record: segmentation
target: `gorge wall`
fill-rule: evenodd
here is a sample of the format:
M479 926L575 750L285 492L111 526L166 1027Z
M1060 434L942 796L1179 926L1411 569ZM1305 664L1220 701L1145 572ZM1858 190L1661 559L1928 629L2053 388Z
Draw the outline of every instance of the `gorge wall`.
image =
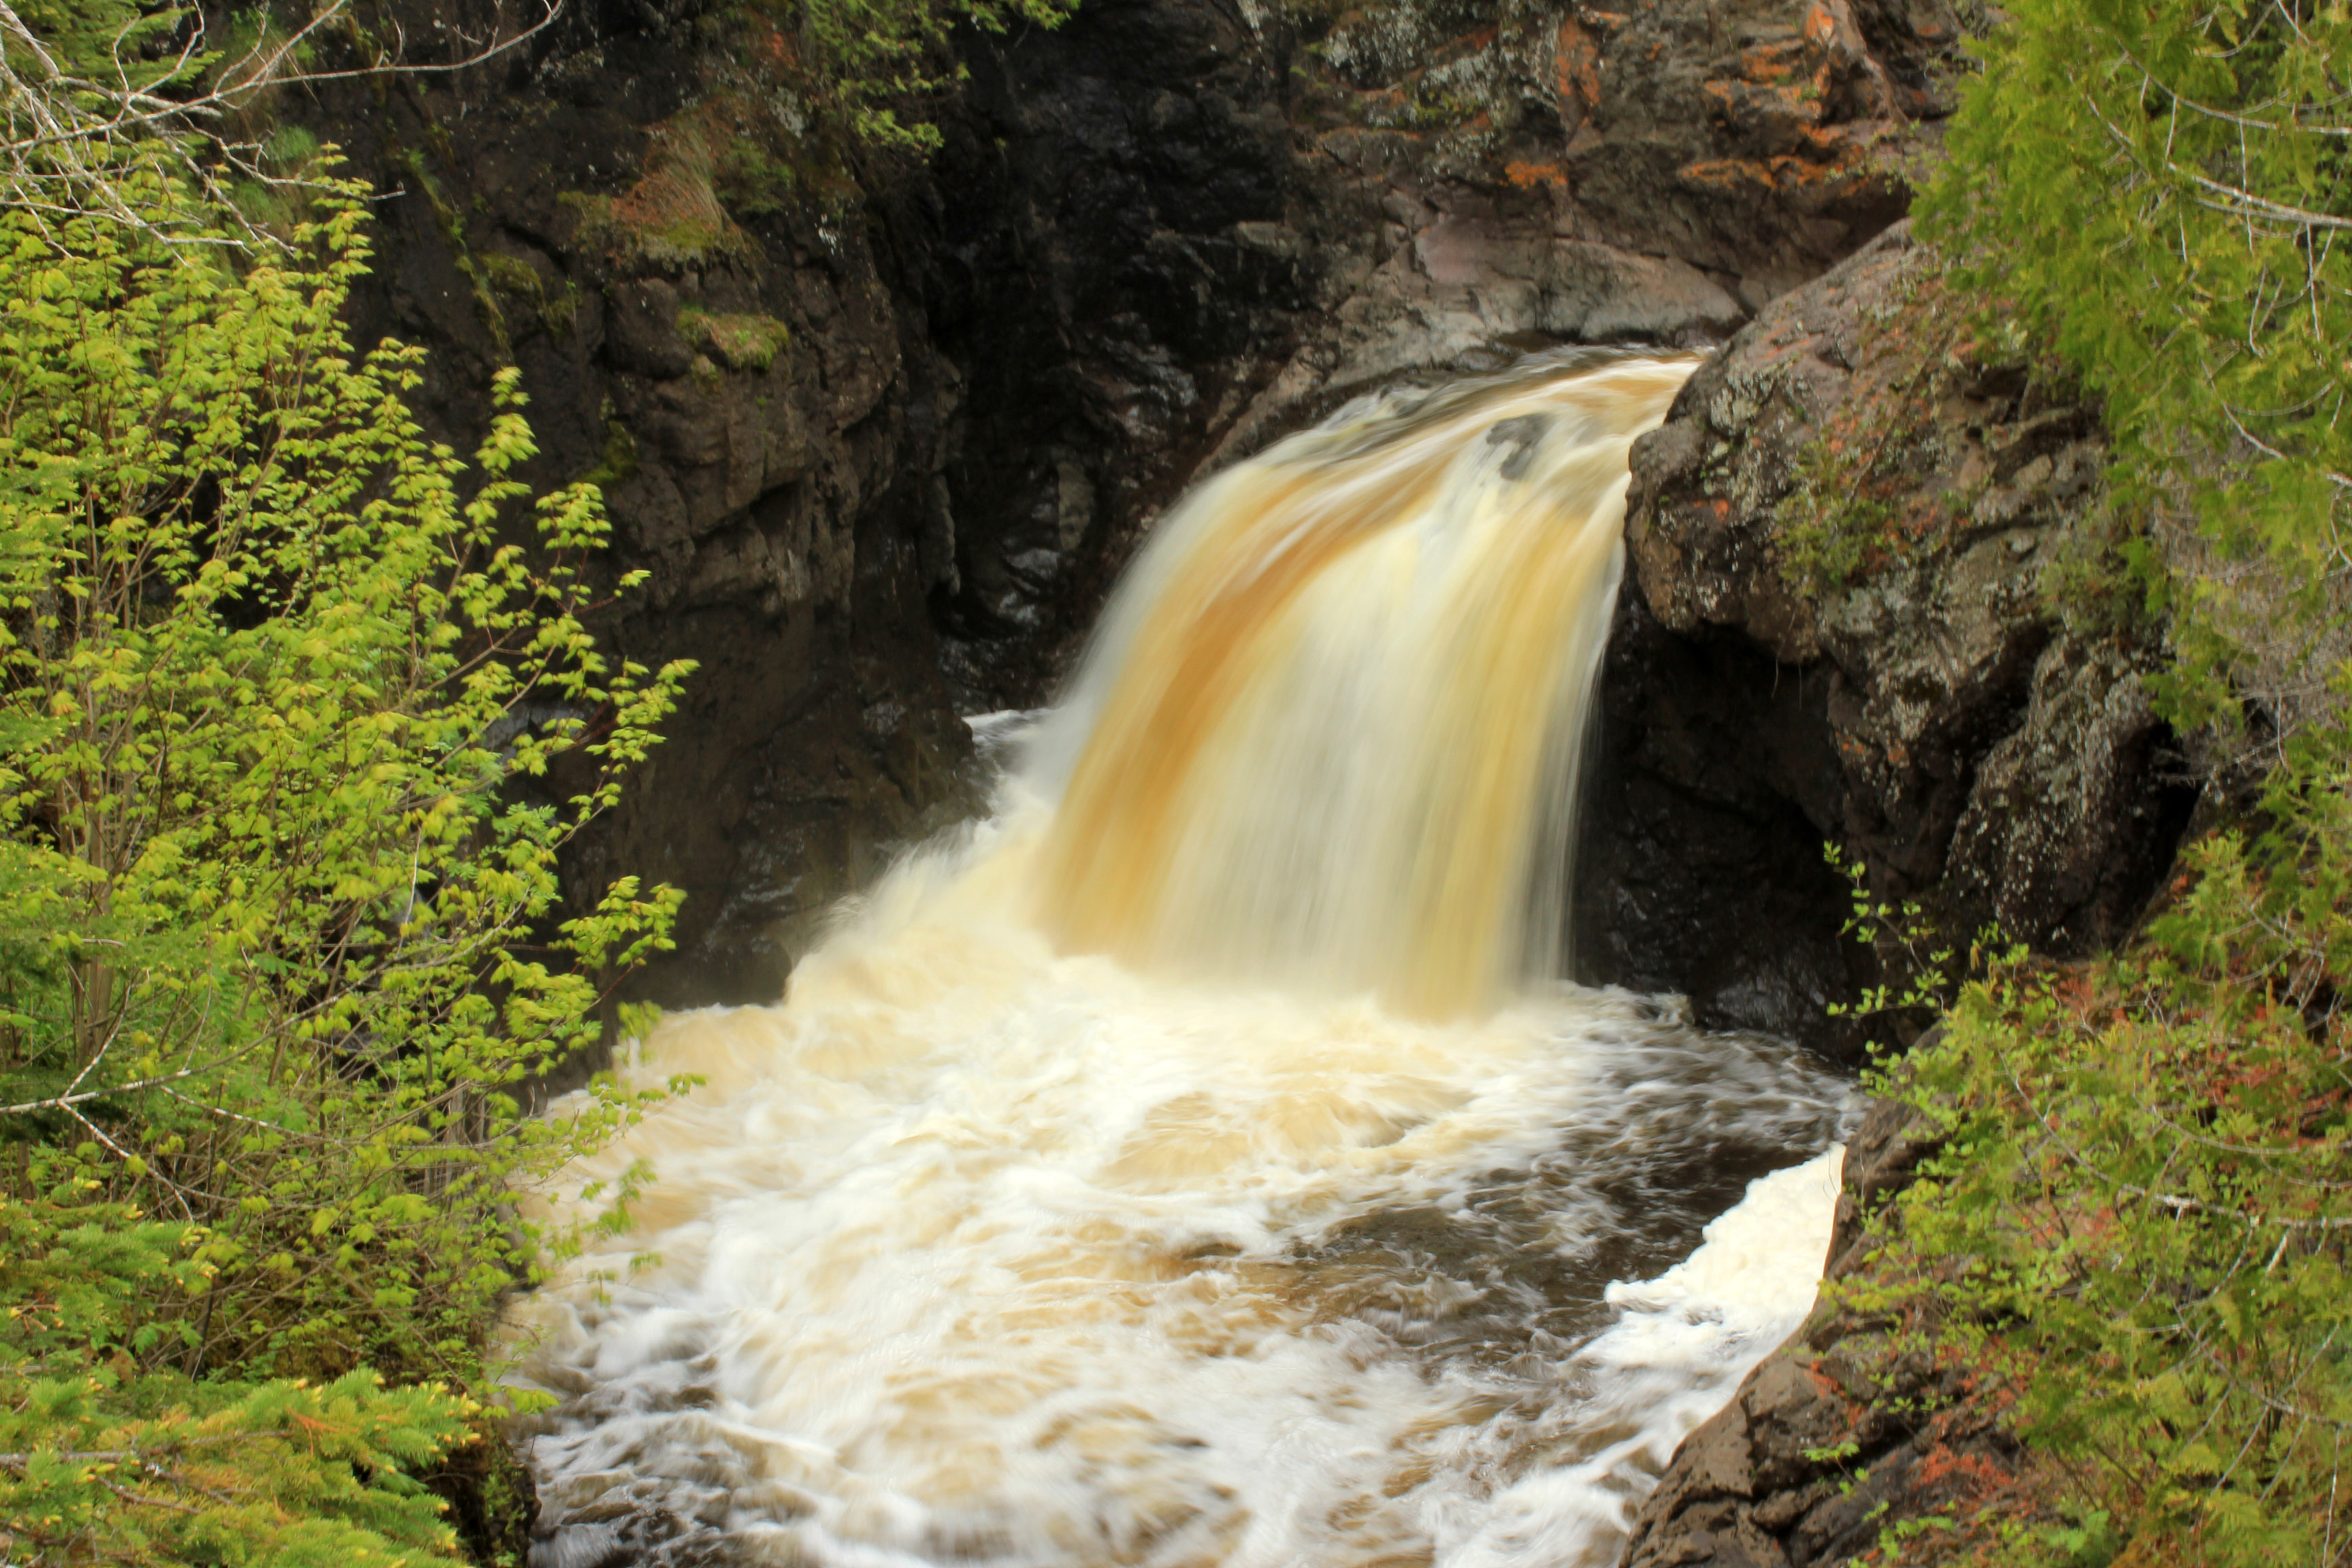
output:
M2093 577L2105 446L2098 416L2053 365L1997 350L1903 224L1822 278L1775 300L1692 379L1667 425L1635 446L1626 533L1632 567L1611 657L1605 763L1587 818L1580 933L1591 972L1624 984L1688 992L1707 1022L1790 1031L1876 967L1823 913L1844 898L1818 847L1832 841L1869 869L1878 896L1925 900L1943 929L1965 938L1989 929L2042 951L2074 955L2114 944L2140 913L2185 826L2195 795L2144 687L2165 658L2158 628L2067 581Z
M1377 385L1485 367L1546 342L1718 342L1900 217L1908 168L1933 142L1960 21L1940 0L1643 0L1615 12L1569 5L1499 21L1484 5L1421 0L1336 16L1186 0L1095 0L1059 28L958 37L970 81L938 114L944 146L929 161L839 144L806 111L788 42L758 7L576 0L551 29L488 67L330 96L301 110L380 190L380 262L360 326L432 346L424 412L457 443L482 423L489 369L520 364L542 450L535 478L602 482L616 524L611 568L651 574L604 628L627 658L701 664L666 744L568 870L583 891L625 868L688 890L678 949L640 979L641 994L669 1004L772 998L820 910L904 843L969 807L971 738L956 714L1044 701L1136 539L1186 481ZM1612 670L1604 817L1667 855L1591 855L1586 969L1595 977L1690 991L1708 1019L1786 1027L1849 978L1833 938L1842 894L1811 847L1845 809L1820 757L1826 666L1816 650L1650 612L1645 572ZM1685 891L1762 887L1786 906L1788 939L1723 946L1724 921ZM1768 688L1788 761L1757 795L1742 681ZM410 38L487 37L493 16L402 0L390 12Z

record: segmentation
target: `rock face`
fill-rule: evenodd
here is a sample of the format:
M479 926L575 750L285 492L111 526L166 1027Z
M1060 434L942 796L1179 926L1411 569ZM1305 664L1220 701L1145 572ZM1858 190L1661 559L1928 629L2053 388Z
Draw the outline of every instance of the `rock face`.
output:
M1900 216L1903 169L1944 109L1936 72L1958 35L1944 0L1634 0L1610 12L1572 4L1504 17L1479 0L1402 0L1335 19L1192 0L1090 0L1060 29L960 38L969 85L939 112L945 146L928 162L842 145L812 114L789 40L749 10L705 10L687 0L576 0L553 28L491 66L290 105L380 187L379 262L358 325L433 348L421 411L459 447L484 425L488 371L520 364L542 448L538 480L598 479L617 525L613 567L651 574L604 626L625 657L701 664L667 743L567 869L583 893L625 868L688 890L677 950L636 984L667 1004L772 998L824 905L969 801L971 742L956 713L1044 700L1136 539L1189 479L1381 382L1474 369L1549 342L1712 343ZM489 22L397 0L386 15L412 38L474 37Z
M1992 1408L1952 1372L1899 1346L1888 1325L1843 1308L1822 1308L1799 1334L1758 1368L1726 1408L1691 1435L1640 1512L1621 1560L1624 1568L1808 1568L1845 1562L1878 1544L1883 1531L2000 1492L2015 1477L2021 1450ZM1870 1254L1861 1222L1909 1182L1934 1146L1906 1106L1875 1102L1851 1147L1827 1277L1835 1281L1866 1271Z
M1927 897L1949 929L1967 934L1990 920L2010 938L2065 953L2112 942L2142 907L2186 822L2191 796L2166 778L2167 731L2149 707L2143 679L2162 658L2153 632L2053 610L2047 574L2095 502L2105 446L2095 410L2032 369L1979 351L1926 251L1899 226L1821 279L1775 300L1690 382L1665 426L1636 444L1627 532L1633 582L1608 668L1603 768L1590 820L1580 952L1595 973L1689 991L1713 1022L1785 1029L1859 977L1832 949L1844 889L1825 866L1788 861L1793 843L1835 841L1869 868L1881 894Z
M1328 67L1298 112L1305 167L1377 218L1350 247L1326 325L1306 338L1222 440L1220 457L1248 449L1342 398L1401 376L1475 368L1505 352L1559 342L1713 345L1778 292L1822 270L1899 216L1908 202L1902 174L1948 106L1936 79L1960 33L1942 0L1909 8L1757 0L1703 5L1658 0L1610 12L1581 4L1448 37L1444 7L1407 2L1347 16L1307 45ZM1412 128L1454 94L1483 106L1467 123L1438 135Z
M714 76L714 51L695 14L577 3L534 46L478 70L328 96L308 118L380 187L377 267L360 302L359 331L425 342L432 351L419 412L461 449L485 424L488 374L500 362L520 366L541 451L530 476L545 486L587 478L603 486L615 527L609 568L649 574L600 625L615 653L648 664L687 657L700 665L661 747L614 812L567 859L567 881L584 894L625 868L688 889L678 950L643 988L668 1003L772 998L814 912L877 867L880 845L919 834L950 812L971 748L940 672L921 565L938 533L962 374L930 342L919 309L890 282L892 230L793 182L823 173L736 155L740 99ZM387 8L410 37L439 37L440 13L422 5Z

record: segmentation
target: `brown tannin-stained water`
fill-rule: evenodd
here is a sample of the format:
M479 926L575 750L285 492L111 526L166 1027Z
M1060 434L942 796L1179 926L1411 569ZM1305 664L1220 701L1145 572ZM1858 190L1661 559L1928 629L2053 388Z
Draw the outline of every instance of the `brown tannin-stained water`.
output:
M526 1441L550 1531L533 1562L1066 1568L1601 1568L1671 1450L1810 1308L1830 1228L1847 1086L1778 1041L1697 1033L1672 1005L1560 980L1577 760L1616 592L1630 443L1660 422L1694 359L1534 360L1504 377L1356 407L1200 487L1164 520L1122 586L1064 705L1029 724L992 816L905 860L798 968L780 1005L676 1015L634 1049L634 1071L706 1079L569 1178L568 1193L651 1163L635 1227L572 1263L513 1314L523 1383L560 1396Z

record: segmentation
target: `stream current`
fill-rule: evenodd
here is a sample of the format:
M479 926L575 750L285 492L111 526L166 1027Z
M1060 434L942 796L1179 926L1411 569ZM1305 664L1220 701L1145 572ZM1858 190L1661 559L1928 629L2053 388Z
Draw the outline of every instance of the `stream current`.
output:
M543 1197L556 1217L592 1214L630 1171L641 1173L626 1233L600 1234L511 1316L521 1383L556 1396L523 1439L543 1500L539 1568L631 1563L1018 1568L1603 1568L1673 1447L1810 1309L1829 1235L1849 1086L1782 1041L1694 1030L1675 1001L1568 984L1565 921L1577 772L1621 568L1628 447L1665 416L1689 357L1534 359L1503 376L1361 404L1198 487L1154 530L1058 708L979 726L1010 754L990 816L911 853L800 963L780 1005L674 1015L626 1051L629 1074L701 1078Z

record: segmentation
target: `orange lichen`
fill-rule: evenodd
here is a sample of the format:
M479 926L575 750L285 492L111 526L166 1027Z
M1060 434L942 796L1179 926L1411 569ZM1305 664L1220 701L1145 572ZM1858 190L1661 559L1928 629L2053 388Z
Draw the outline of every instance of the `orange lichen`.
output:
M754 31L749 44L750 51L760 64L779 70L797 70L800 62L797 40L765 16L754 13L751 16Z
M1795 47L1786 42L1755 46L1741 56L1742 75L1750 82L1769 83L1781 81L1798 68Z
M1958 1452L1939 1442L1923 1457L1916 1476L1921 1486L1935 1486L1957 1479L1965 1491L1979 1496L2005 1488L2012 1478L1980 1453Z
M1839 31L1837 19L1828 7L1818 1L1810 7L1801 26L1801 34L1806 44L1817 49L1826 50L1834 45Z
M1556 89L1564 122L1580 119L1599 104L1601 59L1598 47L1589 31L1571 18L1561 23L1558 30L1555 51Z
M1862 171L1857 162L1848 159L1828 164L1790 155L1763 160L1727 159L1702 161L1687 164L1677 171L1677 179L1689 185L1732 193L1761 187L1771 191L1842 181Z
M1856 1407L1841 1386L1815 1365L1801 1363L1800 1369L1824 1400L1852 1412Z

